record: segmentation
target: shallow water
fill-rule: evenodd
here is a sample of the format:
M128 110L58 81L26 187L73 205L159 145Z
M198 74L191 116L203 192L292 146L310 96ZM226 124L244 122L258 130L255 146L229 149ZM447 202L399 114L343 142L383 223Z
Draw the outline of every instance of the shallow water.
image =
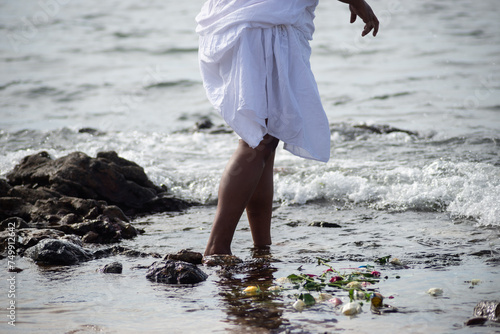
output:
M345 330L356 334L370 331L433 332L471 332L462 326L480 299L500 299L497 283L500 215L500 130L499 9L495 1L458 0L406 2L395 0L379 0L372 4L382 23L379 36L359 38L361 23L349 24L347 7L335 1L319 1L311 62L332 130L332 159L326 164L296 158L279 148L276 159L272 257L280 261L250 270L253 265L250 236L245 218L240 222L233 251L247 261L249 272L217 273L215 269L205 268L211 275L208 281L194 287L168 287L147 282L144 270L133 266L151 264L154 258L116 258L125 264L123 275L104 275L95 271L115 258L97 260L74 267L44 268L18 258L22 272L18 274L19 312L17 332L195 332L204 329L211 332L266 332L279 323L277 331L303 333ZM141 165L156 184L164 184L177 196L202 203L183 214L149 216L133 221L147 232L122 244L139 250L164 254L188 247L202 252L210 229L220 175L237 142L233 133L194 130L195 123L208 117L217 127L223 124L206 100L197 66L197 40L194 17L204 1L93 2L31 1L0 3L0 174L2 178L26 155L46 150L55 158L77 150L95 156L98 151L111 150ZM316 273L315 257L327 257L340 268L364 265L388 254L401 259L409 268L380 267L390 277L376 285L382 294L396 297L389 302L403 311L376 317L367 311L351 319L322 304L298 314L292 307L293 298L282 295L266 300L237 299L240 289L267 275L277 278L296 272L299 266ZM446 289L442 298L431 298L424 291L435 286ZM340 224L340 229L307 226L317 220ZM405 131L376 133L385 124ZM498 327L475 327L474 333L498 331ZM478 278L483 282L471 290L466 282ZM261 322L263 312L271 312L273 321ZM2 292L2 306L8 301Z
M195 332L202 329L211 332L276 332L309 333L343 331L350 333L402 330L409 333L448 332L453 331L470 332L462 323L472 316L472 309L479 300L498 298L498 262L491 262L491 257L471 255L486 250L499 252L498 230L476 230L467 224L449 222L445 229L435 223L445 220L437 213L386 213L367 209L358 211L327 208L323 205L311 205L304 208L281 207L274 211L274 243L270 257L253 252L246 220L241 223L236 234L235 252L246 261L242 268L223 270L219 268L202 267L210 275L208 281L192 286L168 286L151 282L145 279L146 267L154 261L153 257L137 258L117 256L68 267L42 267L21 258L18 265L25 270L17 275L20 306L18 310L19 323L13 332L128 333L137 332L158 333L162 332L177 333ZM364 312L353 318L341 315L338 309L326 303L318 304L299 312L293 309L294 291L248 298L241 291L249 285L259 285L263 290L275 284L277 278L300 272L318 274L328 267L317 265L316 257L328 259L334 268L341 272L360 265L373 264L382 274L382 280L373 286L386 297L386 303L399 309L399 313L373 315L365 305ZM195 207L182 214L161 214L147 217L136 223L147 231L143 236L123 242L123 246L146 252L173 253L188 245L197 250L202 250L213 213L214 207ZM116 259L124 264L123 274L101 274L97 269ZM376 265L374 259L388 255L399 258L404 266ZM326 228L310 226L310 221L338 223L340 228ZM444 288L444 296L432 297L425 292L432 287ZM475 328L477 333L489 333L500 328L490 323L489 327ZM335 295L348 303L348 294L344 291L333 291ZM471 279L480 279L481 283L471 288Z

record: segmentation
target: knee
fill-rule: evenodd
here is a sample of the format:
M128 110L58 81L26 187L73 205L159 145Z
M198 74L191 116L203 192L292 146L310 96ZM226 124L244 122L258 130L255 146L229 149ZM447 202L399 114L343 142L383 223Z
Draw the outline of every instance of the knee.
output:
M279 142L280 141L276 138L267 134L256 148L256 150L257 150L261 151L265 159L267 159L270 155L274 153Z

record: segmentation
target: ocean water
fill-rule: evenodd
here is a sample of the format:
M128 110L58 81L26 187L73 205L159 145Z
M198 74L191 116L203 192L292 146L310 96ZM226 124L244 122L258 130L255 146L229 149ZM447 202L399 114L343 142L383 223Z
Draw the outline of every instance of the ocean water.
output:
M419 239L416 244L447 245L439 250L448 254L446 233L451 227L458 244L469 247L472 235L480 235L483 241L477 249L498 248L498 230L500 226L500 78L500 8L496 0L457 0L429 1L371 0L371 4L381 22L379 36L361 38L362 23L349 24L349 10L341 2L324 0L318 5L311 63L332 129L332 159L326 164L297 158L278 147L275 166L275 220L279 231L276 255L283 258L301 249L297 232L286 227L300 215L299 225L313 219L363 223L368 215L381 224L397 221L397 228L432 235L432 241ZM136 248L158 252L177 251L197 231L190 247L202 252L209 231L221 172L237 144L237 137L227 130L205 97L197 64L197 41L194 18L204 1L116 1L29 0L0 2L0 177L4 177L24 156L44 150L55 158L77 150L95 156L98 151L115 150L121 156L142 165L153 182L165 185L176 195L205 205L184 215L150 217L144 222L147 235L127 243ZM26 310L26 326L33 331L49 304L49 314L69 313L69 331L99 330L136 331L132 323L120 328L118 314L106 321L88 321L87 306L102 305L83 295L43 297L38 290L26 287L26 299L32 303ZM225 327L211 323L224 314L215 302L204 302L189 311L190 316L219 330ZM152 308L158 308L163 297L173 301L178 311L191 302L176 298L176 293L157 286L153 291L162 298L149 300ZM27 270L52 290L58 283L58 272L39 270L26 262ZM315 252L322 253L333 241L305 233L304 237ZM92 276L87 265L62 272L61 283L73 275ZM191 292L203 297L218 295L213 277L207 292L203 287ZM136 303L144 303L152 288L142 281ZM248 235L236 236L242 240L234 250L245 253L250 246ZM209 119L215 124L213 129L196 130L195 123ZM107 298L103 307L110 308L115 301L125 313L126 301ZM400 236L388 253L405 247L407 236ZM163 321L149 313L144 318L164 326ZM177 331L195 331L196 325L178 326ZM165 221L178 227L165 230ZM295 257L287 263L300 263L300 257ZM352 323L343 323L344 328L356 328ZM287 273L288 268L284 265L276 270ZM44 329L55 325L46 319ZM162 237L162 233L172 233L177 237ZM405 131L378 131L395 128ZM150 324L150 331L161 330ZM384 226L389 232L395 227Z

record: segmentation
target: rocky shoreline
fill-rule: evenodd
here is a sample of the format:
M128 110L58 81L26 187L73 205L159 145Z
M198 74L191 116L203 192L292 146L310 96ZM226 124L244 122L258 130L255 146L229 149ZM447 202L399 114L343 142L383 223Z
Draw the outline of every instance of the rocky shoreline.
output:
M0 258L5 258L8 254L8 245L14 240L16 255L27 256L38 263L60 265L70 265L103 257L120 254L161 257L157 254L145 254L118 246L114 246L94 251L84 248L86 244L110 244L135 237L144 231L131 225L131 219L143 215L163 212L180 211L197 204L170 196L167 188L157 186L150 181L140 166L119 156L116 152L100 152L94 159L78 151L57 159L52 159L47 152L43 151L36 154L24 157L18 165L7 175L6 179L0 179Z

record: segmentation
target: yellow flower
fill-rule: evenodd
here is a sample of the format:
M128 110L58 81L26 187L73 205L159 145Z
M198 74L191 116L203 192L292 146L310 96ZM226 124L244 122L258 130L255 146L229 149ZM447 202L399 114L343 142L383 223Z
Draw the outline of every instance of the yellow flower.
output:
M260 288L256 286L249 286L242 291L248 295L255 295L261 292Z

